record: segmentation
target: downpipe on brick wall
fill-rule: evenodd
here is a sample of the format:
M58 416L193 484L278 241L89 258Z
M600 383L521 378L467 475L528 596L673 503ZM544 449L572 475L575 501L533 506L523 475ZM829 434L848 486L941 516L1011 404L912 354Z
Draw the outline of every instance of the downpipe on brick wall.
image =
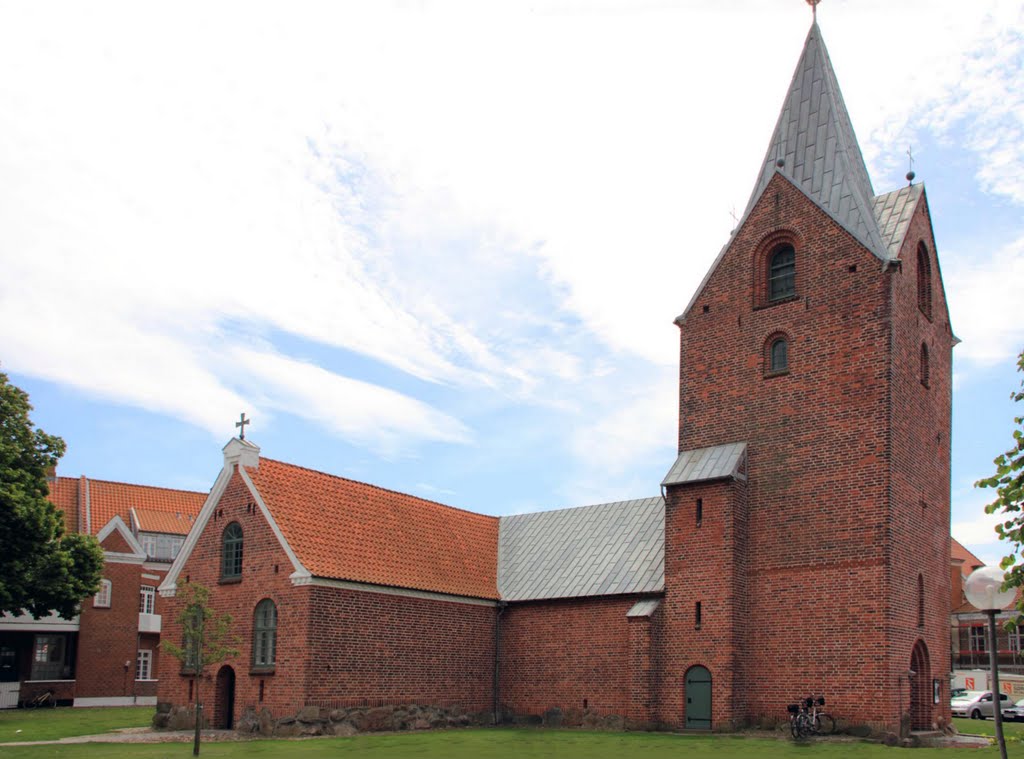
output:
M501 641L501 624L502 616L508 604L504 601L498 600L495 625L493 676L493 724L496 725L500 724L500 663Z

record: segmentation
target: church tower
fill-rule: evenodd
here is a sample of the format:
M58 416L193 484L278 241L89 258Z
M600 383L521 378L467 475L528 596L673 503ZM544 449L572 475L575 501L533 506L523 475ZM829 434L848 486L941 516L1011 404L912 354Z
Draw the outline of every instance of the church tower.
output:
M938 726L949 718L949 640L948 636L951 364L954 345L924 186L914 183L876 196L816 20L808 34L743 218L677 322L680 332L679 456L663 483L666 496L665 592L658 644L657 720L680 727L723 727L785 717L787 704L802 696L823 694L834 716L887 731Z

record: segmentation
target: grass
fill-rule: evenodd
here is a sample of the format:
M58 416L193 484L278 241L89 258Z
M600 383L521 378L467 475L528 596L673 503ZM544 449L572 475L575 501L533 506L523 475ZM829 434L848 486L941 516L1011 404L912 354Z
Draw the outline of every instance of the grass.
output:
M69 707L30 709L0 710L0 742L53 740L65 737L103 733L119 728L151 725L154 707L138 707L73 708Z
M973 720L965 718L954 718L953 722L960 733L990 736L995 736L995 724L992 719L978 720ZM1003 722L1004 734L1007 738L1016 737L1024 742L1024 722L1007 722Z
M200 755L209 759L241 759L251 757L284 757L302 759L406 759L542 759L553 756L562 759L622 759L629 756L644 759L730 759L735 756L774 759L810 758L899 759L905 755L905 750L864 743L814 741L802 746L789 741L731 736L684 736L661 734L512 729L471 729L432 732L371 735L298 741L268 741L204 743ZM87 744L0 748L0 757L15 759L50 757L61 759L188 759L191 755L191 743L168 744ZM915 749L913 759L933 757L963 758L963 749ZM1009 756L1024 759L1024 744L1013 744ZM997 756L995 749L983 749L971 755L981 758Z

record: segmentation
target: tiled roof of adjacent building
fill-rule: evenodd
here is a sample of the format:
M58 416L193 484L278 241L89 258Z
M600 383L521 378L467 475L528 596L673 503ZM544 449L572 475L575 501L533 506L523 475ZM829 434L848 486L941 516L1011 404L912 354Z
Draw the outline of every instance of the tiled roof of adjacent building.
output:
M958 560L962 562L962 573L966 576L970 574L973 570L979 567L985 566L984 562L966 548L956 539L951 537L950 540L950 552L952 560Z
M258 467L245 469L300 562L313 576L488 599L497 599L496 562L499 518L469 512L390 490L277 461L261 458Z
M143 509L152 514L182 515L185 519L189 514L194 518L199 512L207 496L205 493L91 479L84 477L77 478L59 477L50 483L50 500L64 511L68 529L95 535L115 516L120 516L126 525L131 524L130 509ZM187 526L184 530L174 529L176 533L182 534L187 531Z
M514 601L637 593L661 592L664 586L664 500L659 497L574 508L502 517L498 555L498 588L503 600Z
M195 513L173 512L167 512L146 508L133 508L132 513L134 517L134 526L141 532L147 532L183 535L187 534L195 520L198 509Z
M875 255L884 260L890 256L873 209L874 194L869 176L818 25L814 22L809 31L757 181L744 215L749 214L775 174L780 173L792 182Z

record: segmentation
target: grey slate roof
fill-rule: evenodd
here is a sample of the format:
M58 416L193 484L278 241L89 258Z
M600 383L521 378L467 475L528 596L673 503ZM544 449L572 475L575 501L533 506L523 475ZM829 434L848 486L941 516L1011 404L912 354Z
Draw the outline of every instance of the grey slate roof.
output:
M923 193L923 185L919 184L904 187L892 192L877 196L874 200L874 213L879 225L883 240L887 245L890 258L897 258L903 243L911 218L919 200Z
M655 497L598 505L502 517L499 524L498 569L498 593L503 600L516 601L638 593L661 592L664 586L664 499Z
M644 599L636 603L626 614L627 617L647 617L652 615L660 605L660 599Z
M739 442L722 445L685 451L681 452L662 481L662 486L707 481L732 477L740 479L746 479L746 442Z
M749 214L776 172L783 174L880 259L885 260L890 256L873 211L873 188L817 22L811 26L756 184L744 215ZM781 169L776 164L778 158L785 159Z

